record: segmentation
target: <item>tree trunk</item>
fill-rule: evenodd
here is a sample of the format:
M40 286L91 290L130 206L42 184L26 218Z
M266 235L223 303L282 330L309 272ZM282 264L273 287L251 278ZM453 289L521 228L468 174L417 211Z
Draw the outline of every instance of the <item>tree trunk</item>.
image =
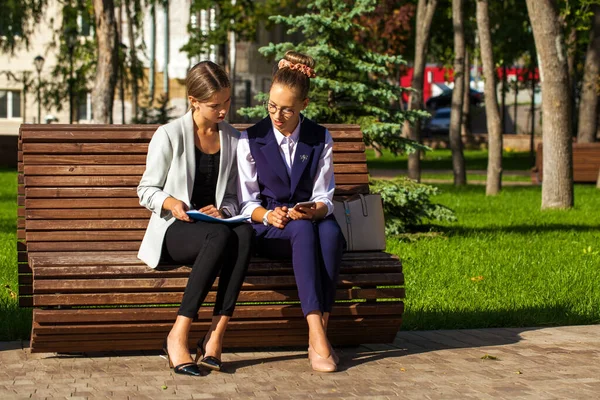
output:
M485 79L485 102L488 137L488 161L486 187L486 196L496 195L501 191L502 177L502 158L503 140L500 117L496 95L496 74L490 29L488 0L478 0L476 14L479 36L480 50L483 67L483 72Z
M450 124L450 145L452 153L452 158L454 181L455 186L466 185L466 179L465 162L463 152L463 146L461 138L461 127L464 85L465 45L464 29L463 0L452 0L452 17L454 29L454 87L452 96L452 100Z
M417 10L415 28L416 32L415 37L415 55L411 87L416 91L410 93L409 97L408 106L408 110L419 110L423 108L423 100L422 96L424 83L424 72L427 56L427 50L432 19L437 5L437 0L419 0ZM420 181L420 150L408 155L408 174L409 178ZM405 122L403 128L403 136L415 141L420 141L420 121L412 125L408 122Z
M110 123L112 114L114 95L118 72L117 31L114 10L114 4L113 0L93 0L95 16L95 25L98 49L96 72L96 77L93 90L93 109L94 119L96 123Z
M133 15L135 15L135 11L134 7L131 3L131 0L125 0L125 5L128 28L128 35L130 59L131 89L132 93L131 106L131 114L132 120L137 120L138 114L139 92L139 85L140 73L138 60L137 57L137 49L135 44L134 23Z
M567 61L569 84L569 96L571 103L572 116L576 111L576 98L577 96L576 91L577 81L576 64L577 42L577 30L573 26L566 37ZM577 122L575 118L572 118L571 121L573 133L577 132Z
M600 74L600 6L596 5L594 8L593 24L590 33L590 40L586 54L582 87L579 109L578 124L578 142L589 143L595 141L598 128L598 114L600 110L599 106L598 77Z
M569 96L565 96L569 89L568 70L564 38L556 4L554 0L526 0L527 6L543 76L542 80L543 160L542 209L553 208L571 208L574 202L573 191L571 109L571 104Z
M463 105L462 109L462 113L461 134L465 139L467 144L471 145L475 142L472 134L470 123L471 125L471 117L470 113L471 109L470 104L470 54L467 48L465 51L465 61L464 84Z

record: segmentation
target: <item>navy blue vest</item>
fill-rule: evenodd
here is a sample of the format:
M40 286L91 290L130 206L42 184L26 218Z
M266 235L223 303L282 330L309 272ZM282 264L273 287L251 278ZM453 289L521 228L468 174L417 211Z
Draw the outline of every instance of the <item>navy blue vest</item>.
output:
M280 152L269 116L247 130L249 142L250 151L256 165L258 182L261 194L262 206L268 209L273 209L278 206L286 206L291 207L301 201L308 201L312 195L314 179L317 173L318 163L325 145L326 135L326 128L302 116L303 120L301 124L299 138L297 143L290 177Z

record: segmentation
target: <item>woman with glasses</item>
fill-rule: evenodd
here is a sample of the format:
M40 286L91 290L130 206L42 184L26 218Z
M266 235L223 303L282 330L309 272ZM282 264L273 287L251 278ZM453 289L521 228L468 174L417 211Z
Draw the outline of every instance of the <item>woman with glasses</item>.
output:
M239 210L237 191L238 180L236 156L239 133L224 120L230 106L230 82L225 71L215 63L205 61L197 64L187 74L186 87L191 108L185 115L159 128L153 136L149 145L145 171L137 189L141 204L153 212L138 254L139 258L152 268L156 268L160 261L188 265L191 269L176 320L162 347L176 373L198 376L200 372L196 362L207 368L217 370L221 368L221 349L225 330L233 312L249 262L253 230L249 224L232 225L216 222L192 221L186 212L191 208L218 219L237 215ZM198 349L195 362L190 358L188 337L191 325L220 271L220 276L211 327L205 337L198 342Z
M337 368L338 360L327 338L327 325L334 301L344 242L341 231L333 216L333 196L335 187L332 161L333 141L327 129L304 117L299 113L307 107L310 78L314 77L314 61L311 57L289 50L279 63L273 79L266 105L269 116L242 133L238 147L238 165L240 184L241 213L251 218L257 238L257 249L261 255L274 258L291 258L302 310L309 327L308 357L313 369L322 372L334 372Z

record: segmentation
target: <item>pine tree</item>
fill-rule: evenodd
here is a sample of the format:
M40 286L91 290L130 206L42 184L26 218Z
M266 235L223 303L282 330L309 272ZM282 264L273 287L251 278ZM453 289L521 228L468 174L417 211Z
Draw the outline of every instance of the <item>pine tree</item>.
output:
M424 147L400 136L402 125L405 120L415 123L426 114L421 111L403 111L401 104L401 94L408 89L398 86L395 71L406 62L398 55L379 54L368 49L356 40L364 29L357 22L359 17L373 11L377 2L373 0L360 0L353 2L341 0L312 0L307 6L307 14L287 16L280 15L269 18L275 23L289 26L288 33L300 32L305 39L296 45L288 42L277 44L272 43L258 50L271 60L280 60L287 50L293 49L312 56L315 60L317 77L313 79L309 105L303 114L319 123L338 123L359 124L364 134L365 144L386 148L395 153L412 151ZM240 114L254 118L267 115L263 106L240 109ZM263 93L257 96L257 100L265 100L268 95Z

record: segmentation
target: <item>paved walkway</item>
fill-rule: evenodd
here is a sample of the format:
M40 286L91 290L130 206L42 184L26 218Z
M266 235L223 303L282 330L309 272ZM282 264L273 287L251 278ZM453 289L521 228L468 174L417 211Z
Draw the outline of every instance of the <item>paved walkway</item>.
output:
M174 375L167 367L166 360L155 354L92 355L75 357L52 354L31 354L18 342L0 343L0 399L23 398L118 398L145 399L227 398L298 399L342 398L381 399L396 397L419 399L594 399L600 398L600 325L550 328L401 332L393 345L365 345L360 347L340 349L341 370L333 374L319 374L309 370L305 352L297 350L228 353L223 357L227 365L226 371L197 378Z

